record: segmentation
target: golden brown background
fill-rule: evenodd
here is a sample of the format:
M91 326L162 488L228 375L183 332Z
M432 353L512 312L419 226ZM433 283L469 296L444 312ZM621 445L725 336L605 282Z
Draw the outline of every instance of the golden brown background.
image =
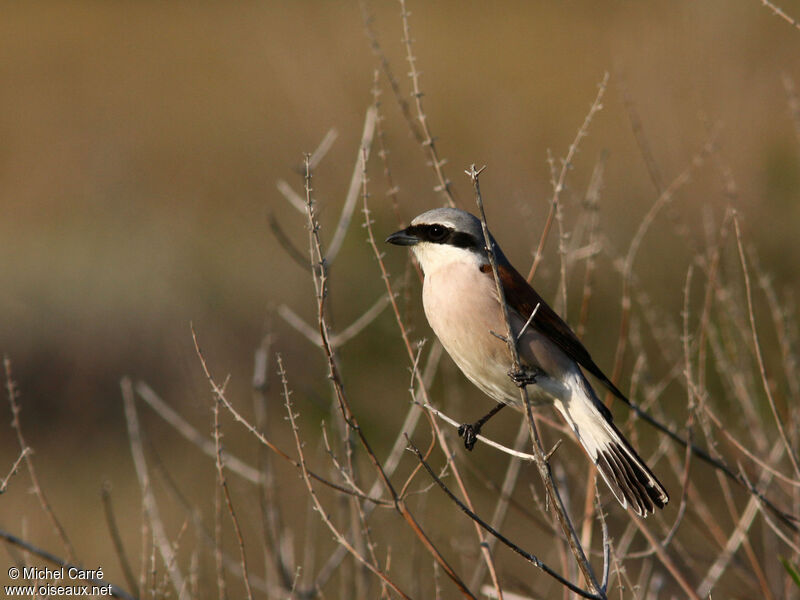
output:
M11 359L23 406L22 423L45 489L86 565L102 565L113 580L121 582L100 511L99 489L109 480L130 547L139 548L140 501L126 437L119 386L123 374L146 381L204 431L209 431L211 397L192 347L189 323L193 323L215 375L231 375L229 394L248 407L253 352L266 331L273 330L310 428L325 416L327 402L321 355L271 312L283 302L311 320L314 307L310 277L287 257L267 227L272 212L301 249L307 247L303 218L284 201L274 185L282 177L301 190L297 167L331 127L340 135L314 177L324 235L329 240L353 169L377 60L370 50L356 2L165 3L161 2L44 2L4 4L0 31L0 351ZM623 99L626 94L638 115L664 185L684 170L716 127L718 151L675 198L673 227L666 215L644 245L634 270L667 313L679 318L684 277L692 253L675 229L683 224L700 247L705 244L704 221L718 223L726 205L724 168L737 184L732 200L742 218L745 235L782 292L799 293L800 146L783 78L800 85L800 32L753 2L411 2L411 22L428 119L463 207L472 209L471 188L463 171L471 162L489 165L482 182L490 223L511 260L527 268L551 195L546 151L563 158L607 70L611 75L602 110L594 119L570 173L565 198L575 206L602 151L609 152L601 204L601 226L616 250L624 251L642 217L658 196L638 148ZM408 369L388 311L343 353L354 402L379 445L393 440L407 401ZM413 141L382 78L385 124L405 219L442 202L421 148ZM383 289L357 213L332 277L332 303L338 322L347 324L376 299ZM214 481L213 466L142 407L147 435L187 489ZM610 368L618 322L619 275L605 264L585 341L600 365ZM57 551L58 545L21 475L0 500L0 526ZM404 91L409 91L398 3L377 2L370 6L381 42ZM380 166L370 163L377 233L385 238L397 225L384 199ZM18 453L6 405L0 411L0 470L4 474ZM473 405L471 417L487 406L448 362L443 374ZM545 298L554 298L558 263L549 262L536 278ZM245 454L253 448L231 427L225 442ZM405 254L390 248L387 259L393 272L401 273ZM418 310L415 337L431 336ZM800 15L800 2L782 2L788 14ZM556 235L547 248L553 260Z

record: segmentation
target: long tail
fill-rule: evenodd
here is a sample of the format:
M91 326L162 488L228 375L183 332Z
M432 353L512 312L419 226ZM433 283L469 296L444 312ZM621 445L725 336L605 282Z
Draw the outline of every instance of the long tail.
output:
M662 508L667 504L669 497L666 490L613 423L611 414L597 398L582 374L576 374L570 385L572 397L554 403L574 432L606 483L622 506L627 507L628 503L638 515L645 517L655 511L655 507Z

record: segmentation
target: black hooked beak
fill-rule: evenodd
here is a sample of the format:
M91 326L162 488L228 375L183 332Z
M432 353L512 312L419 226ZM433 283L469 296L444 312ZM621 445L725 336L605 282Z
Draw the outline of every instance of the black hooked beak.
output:
M413 246L420 242L419 238L407 232L407 230L400 230L390 235L385 241L392 244L402 246Z

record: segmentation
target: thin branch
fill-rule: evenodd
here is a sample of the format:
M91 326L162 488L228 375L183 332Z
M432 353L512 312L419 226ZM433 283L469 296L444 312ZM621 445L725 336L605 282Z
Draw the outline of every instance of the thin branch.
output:
M139 596L139 589L128 559L115 519L111 499L111 486L110 482L106 482L102 488L101 494L106 520L115 550L126 581L133 592L133 596Z
M746 539L748 532L758 513L759 503L757 498L751 496L748 503L722 552L718 556L707 572L697 589L698 595L704 598L709 595L729 565L735 553ZM780 443L776 443L769 456L772 461L777 460L781 453ZM767 485L773 476L767 471L763 471L759 483L762 487Z
M475 512L471 510L453 494L440 478L435 474L418 449L409 438L408 442L412 450L429 475L454 503L477 524L512 550L567 588L582 597L594 600L605 598L605 594L596 594L578 587L563 577L534 555L522 549L480 518Z
M482 435L483 434L477 434L476 439L504 453L519 459L532 462L535 461L535 455L515 450ZM423 407L431 413L444 421L456 429L460 426L459 422L453 419L440 410L426 402L416 401L416 404Z
M601 589L576 533L551 474L550 468L542 446L526 388L522 385L519 389L520 399L525 408L536 464L559 523L577 563L592 591L597 593L604 598L606 593ZM512 328L503 288L500 280L494 247L487 225L479 182L480 171L473 164L467 173L473 181L477 206L479 210L487 255L492 268L498 297L501 306L506 327L506 338L512 370L516 372L520 370L520 360L516 340Z
M417 116L423 135L422 146L429 156L430 164L434 170L439 184L433 189L444 195L446 203L451 207L455 207L456 203L451 181L446 177L443 168L446 163L446 159L440 159L435 143L436 138L432 136L422 101L423 94L420 89L419 80L420 73L416 66L416 58L413 53L412 46L413 41L410 30L409 21L410 12L407 10L405 0L400 0L402 22L403 26L403 37L402 41L405 46L407 59L410 69L409 76L412 82L412 95L414 99Z
M596 512L600 522L601 528L603 555L603 563L604 567L601 585L601 589L605 592L608 592L610 564L611 545L604 510L603 512L598 488L594 486Z
M270 228L276 239L292 260L304 269L308 267L308 261L304 254L297 249L286 234L277 220L274 214L270 213L268 216L268 221Z
M779 480L786 484L796 488L800 488L800 481L787 476L749 450L729 432L718 416L707 406L704 409L706 414L717 428L718 432L735 448L745 457L754 462L759 468L768 471Z
M373 16L369 13L366 0L360 0L360 4L365 31L370 44L371 49L378 59L382 70L390 85L391 90L412 135L418 143L422 144L424 139L423 135L415 121L409 104L400 88L399 83L394 75L391 65L380 43L372 25L374 20Z
M338 137L338 132L335 128L331 128L327 132L316 148L312 153L309 159L309 163L311 170L315 169L324 157L325 157L335 141ZM304 213L304 207L302 199L298 196L301 202L299 211Z
M490 523L494 529L499 529L503 526L511 501L511 497L522 469L523 461L511 458L508 463L502 485L497 492L498 499L493 512ZM513 450L520 450L525 446L528 436L527 423L521 419ZM485 565L482 561L477 566L471 582L472 587L478 586L485 576ZM494 548L497 538L493 537L486 541L491 552ZM508 592L504 592L507 600L509 600Z
M374 235L372 230L368 204L368 195L365 191L364 198L365 221L368 232L368 240L372 247L380 268L382 277L386 286L405 347L412 366L416 365L415 353L406 328L402 319L383 259L382 253L378 250ZM453 454L441 429L436 422L428 415L433 430L439 444L447 458L448 464L467 504L471 507L472 503L458 467L453 460ZM498 593L502 595L493 558L485 544L484 533L476 524L475 529L479 542L483 558L487 565ZM413 374L416 379L425 404L430 404L427 391L427 386L417 369L413 369ZM439 561L445 572L453 578L454 574L450 574L448 566ZM458 585L463 587L462 591L471 594L466 586L458 580Z
M263 548L266 566L272 565L277 573L277 578L284 589L291 590L294 583L291 564L292 558L283 553L286 536L277 489L277 479L274 472L272 455L266 446L258 445L258 469L260 473L259 486L259 504L262 526ZM256 427L267 434L269 425L267 395L270 384L269 371L268 367L274 338L270 321L266 332L254 353L254 363L252 380L252 396ZM271 579L269 572L266 579Z
M281 356L279 354L277 358L282 387L282 391L299 458L304 482L318 513L325 524L335 537L337 542L342 546L357 560L372 572L401 597L410 600L408 596L376 565L361 555L338 530L323 507L311 483L311 479L306 465L306 461L302 443L299 434L299 430L290 398L291 393L288 387L288 381Z
M331 344L335 347L341 347L371 324L389 304L389 297L385 294L379 297L377 301L352 323L340 332L331 336ZM291 326L300 333L315 346L320 346L322 342L320 335L313 327L305 322L292 308L285 304L281 304L277 310L278 314Z
M315 214L311 185L312 175L306 158L306 173L305 182L310 254L313 266L312 273L316 296L319 331L322 341L322 348L328 364L328 373L341 414L350 429L358 438L386 491L392 496L396 510L402 515L406 522L459 589L464 595L474 599L474 596L427 535L402 499L398 495L383 466L378 459L357 420L351 408L345 392L330 339L330 335L325 307L328 288L328 263L322 252L322 246L319 233L320 227ZM362 152L362 173L366 154Z
M669 555L661 543L649 529L646 524L642 519L634 518L631 520L635 524L654 550L656 555L661 563L684 592L689 599L693 600L702 600L695 591Z
M21 450L17 458L12 465L6 477L0 480L0 494L4 493L7 489L9 480L15 475L17 474L19 467L23 459L32 451L30 447L23 447Z
M219 387L215 385L220 395L220 400L236 421L246 428L258 441L279 456L297 468L301 468L301 464L283 451L267 438L236 410ZM361 499L377 505L391 506L393 502L372 497L364 496L353 490L330 481L314 472L309 471L309 476L323 484L333 489L343 493L357 496ZM203 437L200 444L193 439L189 439L198 445L206 454L209 442ZM249 476L245 476L240 464L235 472L249 480L253 481ZM233 472L233 457L228 455L228 466ZM192 327L192 335L195 335ZM200 360L205 361L204 357ZM210 456L214 456L213 452Z
M527 320L516 337L516 344L521 339L525 332L532 322L540 307L541 303L537 303Z
M677 191L689 182L694 171L700 167L711 150L714 134L705 144L701 152L695 155L690 163L661 193L643 219L631 242L623 263L622 272L623 279L622 300L622 313L613 369L610 379L615 385L619 382L622 371L630 324L632 273L634 262L641 244L659 212L672 201ZM609 391L606 395L606 402L608 405L612 396Z
M787 14L779 7L774 4L768 0L761 0L762 5L770 10L774 15L779 17L788 23L796 29L800 31L800 23L792 17Z
M392 448L384 462L384 470L390 477L400 464L401 455L407 450L403 432L413 433L420 417L423 413L422 408L416 404L412 403ZM321 588L332 575L347 553L343 547L338 547L336 552L331 556L317 575L314 587ZM443 352L443 348L440 343L436 343L428 355L428 361L423 371L420 385L428 387L436 372ZM377 477L369 491L369 496L375 496L382 490L382 483ZM367 518L377 505L369 504L363 507Z
M374 321L383 311L389 305L389 299L387 295L383 293L378 300L350 325L336 334L332 336L331 341L334 347L340 347L356 336Z
M335 128L331 128L325 135L309 158L309 162L313 170L317 166L328 152L339 135ZM296 192L286 180L280 179L275 183L278 190L290 204L301 214L305 215L305 203L301 195ZM302 175L302 166L299 171Z
M179 414L158 396L146 383L140 381L135 384L135 390L140 398L180 434L186 439L197 447L206 455L213 458L216 452L214 442L206 437L191 425ZM259 483L261 476L259 470L247 464L236 457L226 453L225 467L251 483Z
M598 239L599 213L600 192L603 184L608 152L603 151L594 166L587 189L584 203L586 212L588 212L588 247L600 246ZM581 306L577 324L576 333L579 339L583 339L588 319L590 302L593 292L593 278L596 266L596 255L599 250L588 254L585 266L581 296ZM584 519L581 540L584 547L591 547L593 533L592 518L594 510L593 495L592 491L597 489L597 469L589 469L586 476L586 494L584 500ZM576 238L575 243L581 241Z
M778 430L785 447L788 456L796 474L800 477L800 464L788 438L783 423L783 418L779 413L767 377L766 369L761 351L755 320L750 280L743 248L738 218L734 211L733 219L739 255L744 278L749 320L753 344L763 387Z
M381 103L379 99L381 92L378 84L379 80L379 71L376 69L374 73L372 93L373 95L373 105L376 111L376 136L378 144L377 154L381 161L383 169L383 173L387 188L385 194L391 205L396 218L402 228L403 222L398 200L399 188L395 183L390 167L388 159L389 152L387 147L384 130L382 124L385 117L381 114Z
M302 214L304 214L304 202L302 198L290 185L290 184L283 179L280 179L275 183L278 190L290 204L293 207Z
M242 570L242 577L249 600L253 598L250 582L243 537L239 521L234 508L230 492L224 472L224 461L221 440L222 435L219 420L219 407L225 386L218 388L210 372L200 349L196 336L192 330L194 344L196 353L201 360L201 364L206 377L211 385L214 396L213 411L214 420L213 425L213 436L215 448L215 461L217 472L217 481L224 498L227 510L231 518L234 528L240 553L240 562Z
M377 117L377 112L374 106L370 106L367 110L364 122L361 140L343 209L332 239L325 253L325 260L330 264L334 261L340 250L351 221L362 183L361 157L363 152L369 153L373 139ZM309 158L308 170L314 169Z
M184 578L176 564L176 556L167 536L151 486L141 438L141 432L134 399L133 390L130 379L126 377L121 380L121 387L131 452L142 496L142 502L152 530L154 542L158 549L175 591L179 598L183 598L186 590Z
M585 118L568 150L566 158L562 161L562 167L557 179L554 179L553 192L550 203L550 208L534 258L533 263L527 276L527 281L531 282L543 257L545 244L559 204L560 195L563 190L567 173L571 168L581 140L587 135L589 126L596 113L602 109L602 99L606 89L609 77L607 71L598 86L598 92Z
M42 509L46 515L63 546L67 554L67 560L73 563L76 559L75 550L63 526L55 513L40 484L36 470L33 463L29 447L23 435L20 418L21 406L17 401L18 393L12 374L11 362L8 356L4 356L5 385L12 416L11 427L15 432L21 455L25 462L26 468L31 479L32 487Z
M321 337L315 328L304 321L292 308L285 304L280 304L277 309L278 315L288 324L315 346L320 346L322 342Z
M54 564L69 570L74 569L79 572L85 571L80 567L32 544L4 530L0 529L0 538L8 543L20 548L27 552L37 556ZM93 584L99 586L109 586L111 595L124 600L137 600L136 596L132 595L115 585L102 580L92 579L87 580Z
M621 90L623 102L638 148L643 159L648 173L657 193L660 194L663 192L663 180L656 161L653 154L652 149L644 133L644 129L641 119L634 103L630 95L624 77L617 78L618 83L617 87Z

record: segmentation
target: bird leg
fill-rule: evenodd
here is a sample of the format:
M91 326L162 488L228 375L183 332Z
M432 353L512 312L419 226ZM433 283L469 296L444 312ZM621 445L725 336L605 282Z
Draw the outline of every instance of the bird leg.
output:
M522 364L518 370L511 370L507 373L514 383L519 387L523 387L535 384L539 376L545 375L544 371L537 367L529 366L522 366Z
M470 424L463 424L458 427L458 435L464 439L465 448L470 451L472 450L477 439L477 435L480 433L481 427L497 413L507 405L505 403L499 402L491 411L474 423Z

